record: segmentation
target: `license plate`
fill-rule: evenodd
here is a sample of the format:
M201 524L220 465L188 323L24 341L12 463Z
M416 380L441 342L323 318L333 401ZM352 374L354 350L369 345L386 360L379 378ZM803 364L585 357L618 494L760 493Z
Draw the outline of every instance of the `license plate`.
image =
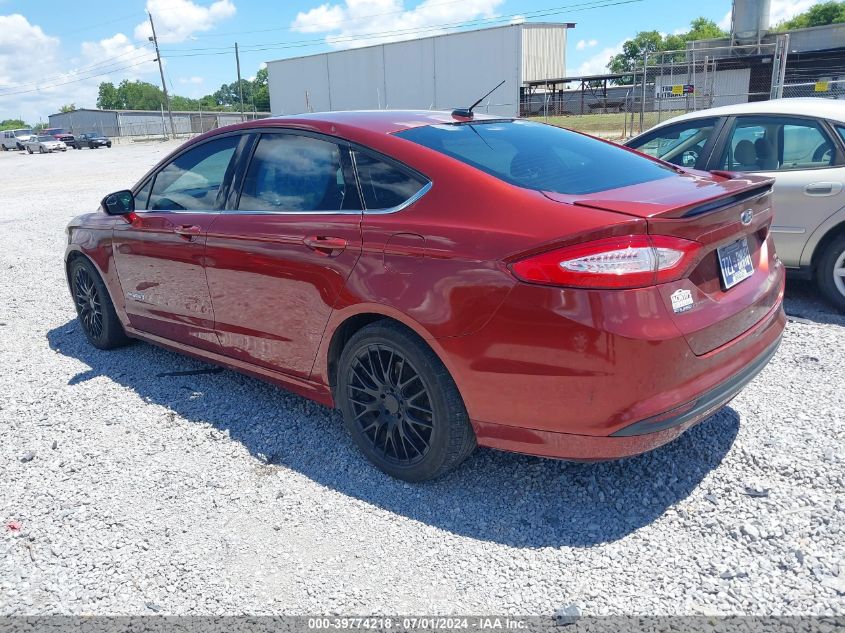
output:
M717 249L722 279L725 290L729 289L745 279L753 275L754 270L747 241L744 237L742 239Z

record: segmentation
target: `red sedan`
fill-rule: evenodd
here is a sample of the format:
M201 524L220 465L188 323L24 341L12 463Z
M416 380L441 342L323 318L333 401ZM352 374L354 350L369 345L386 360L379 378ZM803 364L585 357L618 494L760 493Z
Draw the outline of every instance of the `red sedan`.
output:
M90 343L105 350L138 338L264 379L342 411L352 438L376 465L393 476L414 481L436 477L463 461L477 445L556 458L599 460L635 455L667 443L724 405L765 366L777 348L786 321L782 307L784 273L771 242L771 180L728 173L705 173L684 169L581 134L538 123L432 112L381 111L318 114L266 119L215 130L186 143L144 176L133 190L107 195L100 211L71 221L66 259L67 276L82 327Z

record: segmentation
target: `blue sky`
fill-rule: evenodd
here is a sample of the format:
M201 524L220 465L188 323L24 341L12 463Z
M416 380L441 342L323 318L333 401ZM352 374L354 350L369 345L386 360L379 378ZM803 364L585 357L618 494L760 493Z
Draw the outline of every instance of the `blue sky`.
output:
M242 76L251 78L265 61L352 46L436 34L447 26L478 20L472 27L496 25L512 20L577 22L567 45L567 74L601 73L609 56L618 50L624 40L641 30L678 31L700 14L727 25L731 0L692 2L673 0L628 0L626 4L607 6L624 0L344 0L280 2L257 0L99 0L0 0L0 120L20 116L31 122L43 119L67 102L80 107L95 107L98 82L138 79L160 84L155 56L147 39L149 34L146 10L153 13L166 67L167 86L175 93L197 98L235 79L235 59L231 48L236 40L241 48ZM772 22L783 20L807 8L819 0L772 0ZM531 17L542 10L551 10L545 17Z

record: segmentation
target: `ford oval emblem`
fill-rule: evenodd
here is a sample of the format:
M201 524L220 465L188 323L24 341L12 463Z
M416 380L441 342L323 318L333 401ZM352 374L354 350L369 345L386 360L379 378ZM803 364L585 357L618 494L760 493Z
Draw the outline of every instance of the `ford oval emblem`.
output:
M747 209L741 213L740 218L742 225L750 225L753 219L753 213L752 209Z

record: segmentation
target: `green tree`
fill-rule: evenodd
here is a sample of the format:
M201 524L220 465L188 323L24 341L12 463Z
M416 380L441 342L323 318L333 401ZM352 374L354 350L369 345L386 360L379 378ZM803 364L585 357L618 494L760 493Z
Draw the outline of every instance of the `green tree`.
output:
M779 24L775 27L774 31L784 31L832 24L845 22L845 1L828 1L813 6L805 12Z
M646 31L638 32L635 37L624 42L622 52L610 58L607 67L612 73L632 73L642 67L643 58L646 53L650 55L661 52L683 50L687 42L704 39L713 39L727 37L728 33L720 29L716 23L704 17L700 17L693 20L690 24L690 28L686 33L663 35L657 31ZM633 77L627 77L618 82L623 84L632 83ZM683 57L684 53L680 53L679 58Z
M103 82L99 84L97 107L101 109L118 109L119 105L117 91L113 83L109 82Z
M270 111L270 103L268 77L268 71L266 67L258 70L256 77L253 83L253 103L256 111L263 112Z
M73 112L73 111L77 110L77 107L72 103L68 104L65 104L60 107L60 112L63 113Z
M0 122L0 130L5 130L23 128L29 127L25 122L19 119L7 119Z

